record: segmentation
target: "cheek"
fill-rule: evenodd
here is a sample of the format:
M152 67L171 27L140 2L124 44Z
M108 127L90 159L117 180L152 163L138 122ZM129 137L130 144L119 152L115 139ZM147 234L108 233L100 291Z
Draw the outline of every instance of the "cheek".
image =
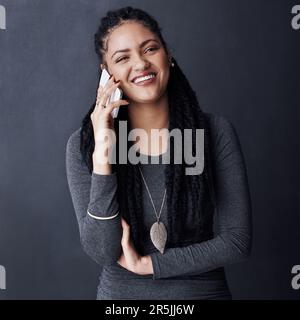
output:
M160 64L162 67L163 68L168 68L169 64L169 61L167 56L164 55L160 57Z
M167 61L164 57L164 59L162 59L160 64L160 68L163 74L163 77L165 78L167 77L168 79L169 73L169 64L168 59Z
M124 70L118 66L114 65L110 65L109 68L110 74L112 74L115 78L116 82L118 80L124 80Z
M170 74L170 72L168 64L166 66L165 64L163 68L162 69L162 78L161 80L163 83L164 84L168 82Z
M114 76L116 82L117 81L119 80L124 81L124 77L123 73L119 70L112 70L111 74Z

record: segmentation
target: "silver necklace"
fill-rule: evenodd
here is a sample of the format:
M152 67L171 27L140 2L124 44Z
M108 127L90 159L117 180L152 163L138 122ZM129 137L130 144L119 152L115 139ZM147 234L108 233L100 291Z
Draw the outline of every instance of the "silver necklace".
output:
M152 226L150 230L150 237L153 244L163 255L167 238L167 231L165 225L160 221L159 220L161 215L165 200L166 194L166 190L165 188L162 204L160 210L159 215L158 215L151 195L149 189L139 165L138 166L143 180L154 210L157 220Z

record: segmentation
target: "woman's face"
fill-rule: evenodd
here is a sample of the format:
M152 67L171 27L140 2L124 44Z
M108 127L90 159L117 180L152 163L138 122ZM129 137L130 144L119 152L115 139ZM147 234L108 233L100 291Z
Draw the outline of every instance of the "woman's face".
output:
M142 103L153 103L159 99L162 95L166 93L167 84L169 79L170 58L167 54L158 37L145 27L139 23L135 22L126 22L114 30L108 36L107 51L104 56L104 60L107 64L108 72L114 76L116 80L120 80L120 87L128 98L127 100ZM150 75L154 73L155 77L143 82L141 76ZM133 80L137 77L138 82Z

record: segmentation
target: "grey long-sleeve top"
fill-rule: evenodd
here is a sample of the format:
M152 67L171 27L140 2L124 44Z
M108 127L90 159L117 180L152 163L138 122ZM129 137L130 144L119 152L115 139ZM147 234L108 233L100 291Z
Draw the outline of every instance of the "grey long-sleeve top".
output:
M231 295L225 276L224 266L247 259L251 251L252 237L251 204L245 163L238 137L232 124L225 117L208 114L212 135L213 159L216 173L215 177L217 204L215 219L217 225L213 239L179 248L168 248L163 255L158 251L150 254L154 271L153 275L138 275L120 266L117 262L122 252L121 241L122 236L121 217L119 213L114 219L102 220L95 219L87 214L87 210L95 216L104 217L113 216L118 210L116 172L109 175L90 174L87 167L81 163L80 144L80 128L73 132L67 142L66 155L66 166L68 183L79 227L80 239L83 248L88 255L102 267L97 295L98 299L230 299ZM142 164L142 169L157 210L160 206L164 189L164 164L160 163L156 164ZM151 226L156 220L148 194L144 189L143 193L144 223L149 232ZM155 156L140 155L150 160L161 162L163 155ZM167 227L167 209L165 205L161 215L161 219Z

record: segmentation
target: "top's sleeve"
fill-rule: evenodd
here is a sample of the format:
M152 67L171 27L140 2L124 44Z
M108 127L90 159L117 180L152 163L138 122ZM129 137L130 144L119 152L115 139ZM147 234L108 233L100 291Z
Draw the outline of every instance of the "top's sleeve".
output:
M116 172L109 175L103 175L94 173L90 174L87 166L81 162L80 143L80 134L79 129L69 137L66 147L66 166L67 180L79 228L80 237L80 241L85 252L96 262L101 265L112 264L118 260L122 252L121 243L122 233L121 218L119 213L116 217L109 219L101 220L91 217L111 217L117 214L119 208L117 198L117 183ZM88 215L88 211L93 216Z
M252 213L251 202L245 163L238 137L234 127L226 118L219 116L214 116L212 123L212 146L215 151L215 185L216 190L218 230L213 239L183 247L171 248L167 249L163 255L158 252L150 254L152 260L154 273L152 279L158 279L190 274L198 274L244 260L250 255L252 244Z

